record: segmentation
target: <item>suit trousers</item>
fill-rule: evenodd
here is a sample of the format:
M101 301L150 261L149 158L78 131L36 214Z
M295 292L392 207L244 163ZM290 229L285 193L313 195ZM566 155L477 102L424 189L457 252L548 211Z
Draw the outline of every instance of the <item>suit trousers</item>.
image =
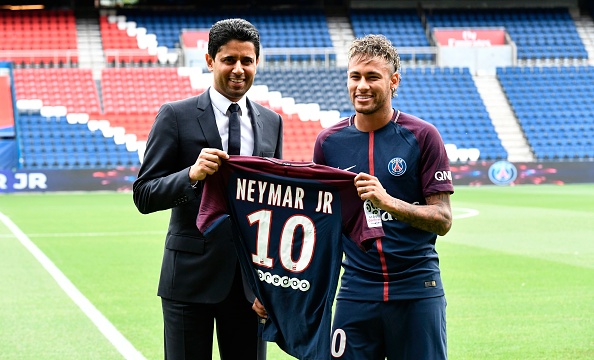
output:
M164 321L164 340L165 360L212 360L213 344L213 330L216 322L216 330L219 352L221 360L248 359L257 359L258 332L258 315L251 309L252 304L247 300L244 293L239 264L237 264L236 272L231 290L227 297L220 303L211 304L183 302L162 298L162 305Z

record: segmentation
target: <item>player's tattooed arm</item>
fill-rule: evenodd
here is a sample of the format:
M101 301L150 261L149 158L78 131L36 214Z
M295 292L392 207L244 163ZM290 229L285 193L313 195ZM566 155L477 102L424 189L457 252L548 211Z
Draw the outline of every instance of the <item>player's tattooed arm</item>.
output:
M403 221L419 229L435 233L442 236L448 233L452 225L452 209L450 205L450 193L446 192L441 192L429 195L425 199L426 205L418 205L412 204L394 197L389 194L379 181L377 177L364 173L359 173L355 178L355 184L358 193L362 200L370 200L374 206L388 212L399 221Z
M417 205L392 197L385 189L379 181L377 177L364 173L359 173L355 178L354 182L361 200L370 200L374 206L387 212L400 221L404 221L414 227L423 230L435 233L442 236L446 234L450 229L452 224L452 218L450 202L450 194L447 192L441 192L429 195L425 199L426 205Z
M435 233L441 236L445 235L451 229L452 223L452 217L450 201L450 194L446 192L440 192L426 197L426 205L413 205L393 197L392 205L392 209L386 210L399 220L410 224L410 225L419 229Z

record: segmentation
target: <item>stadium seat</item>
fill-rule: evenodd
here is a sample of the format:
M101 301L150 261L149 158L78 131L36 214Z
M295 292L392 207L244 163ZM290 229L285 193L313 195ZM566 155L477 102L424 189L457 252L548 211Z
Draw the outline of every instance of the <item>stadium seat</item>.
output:
M520 9L503 9L499 10L487 9L470 11L437 9L430 11L425 11L428 27L433 28L449 27L460 28L492 28L504 27L517 46L519 59L523 60L530 59L564 59L568 58L587 59L588 55L582 42L572 18L567 8L537 9Z
M521 72L511 68L504 68L497 75L504 91L525 133L527 140L531 145L537 159L546 160L555 159L578 160L590 159L588 150L588 139L594 138L594 131L591 127L594 110L592 99L594 92L594 67L589 66L569 67L523 68ZM555 79L557 96L550 96L550 80ZM555 131L542 131L553 127ZM577 72L581 75L576 77Z
M90 169L114 166L127 166L132 167L139 166L138 152L134 151L127 151L125 147L116 145L113 138L107 138L100 134L91 132L85 124L69 124L65 117L60 116L53 118L48 118L34 127L24 126L20 130L19 144L22 159L21 164L26 169L81 169L86 168ZM21 114L19 118L25 124L35 122L36 115ZM108 159L113 161L102 163L97 160L105 150L115 154ZM121 158L126 160L117 160Z
M2 60L11 60L17 65L76 65L78 61L77 31L74 13L72 10L43 10L21 11L0 10L0 51L9 50L11 55L4 55Z
M101 109L97 90L92 75L91 69L68 68L43 68L37 69L30 68L26 69L14 69L14 78L17 100L26 100L39 99L44 106L66 106L68 112L75 113L83 112L90 113L100 113Z

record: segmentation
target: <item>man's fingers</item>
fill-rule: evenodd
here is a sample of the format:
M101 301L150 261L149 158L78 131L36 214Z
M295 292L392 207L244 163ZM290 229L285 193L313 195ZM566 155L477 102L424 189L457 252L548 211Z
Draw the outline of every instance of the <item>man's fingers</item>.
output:
M203 148L201 151L201 155L207 155L214 156L217 158L229 159L229 155L224 151L219 149L213 148Z
M262 318L266 319L268 316L266 311L264 307L257 298L256 298L252 306L252 309Z

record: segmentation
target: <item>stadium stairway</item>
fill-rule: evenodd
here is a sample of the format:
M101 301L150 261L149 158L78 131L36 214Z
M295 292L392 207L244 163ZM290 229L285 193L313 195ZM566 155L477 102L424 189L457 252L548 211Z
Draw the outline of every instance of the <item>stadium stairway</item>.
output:
M91 14L77 14L76 19L77 39L79 58L79 68L91 69L95 80L99 79L101 71L106 65L105 56L103 51L102 42L98 19L94 12Z
M480 74L473 77L477 89L489 114L495 130L503 146L508 154L507 160L513 162L525 162L534 161L534 157L526 140L524 133L513 112L500 84L495 75Z
M580 14L576 14L572 12L572 16L576 25L576 29L581 39L588 54L589 61L587 62L591 65L594 65L594 21L590 15Z
M327 16L326 19L331 40L336 53L336 67L347 67L348 63L347 55L350 44L355 37L349 20L347 17L339 16Z
M99 20L102 37L102 41L107 63L115 65L146 64L154 64L158 62L157 49L157 42L154 34L140 34L135 22L129 21L125 21L125 18L101 15Z

